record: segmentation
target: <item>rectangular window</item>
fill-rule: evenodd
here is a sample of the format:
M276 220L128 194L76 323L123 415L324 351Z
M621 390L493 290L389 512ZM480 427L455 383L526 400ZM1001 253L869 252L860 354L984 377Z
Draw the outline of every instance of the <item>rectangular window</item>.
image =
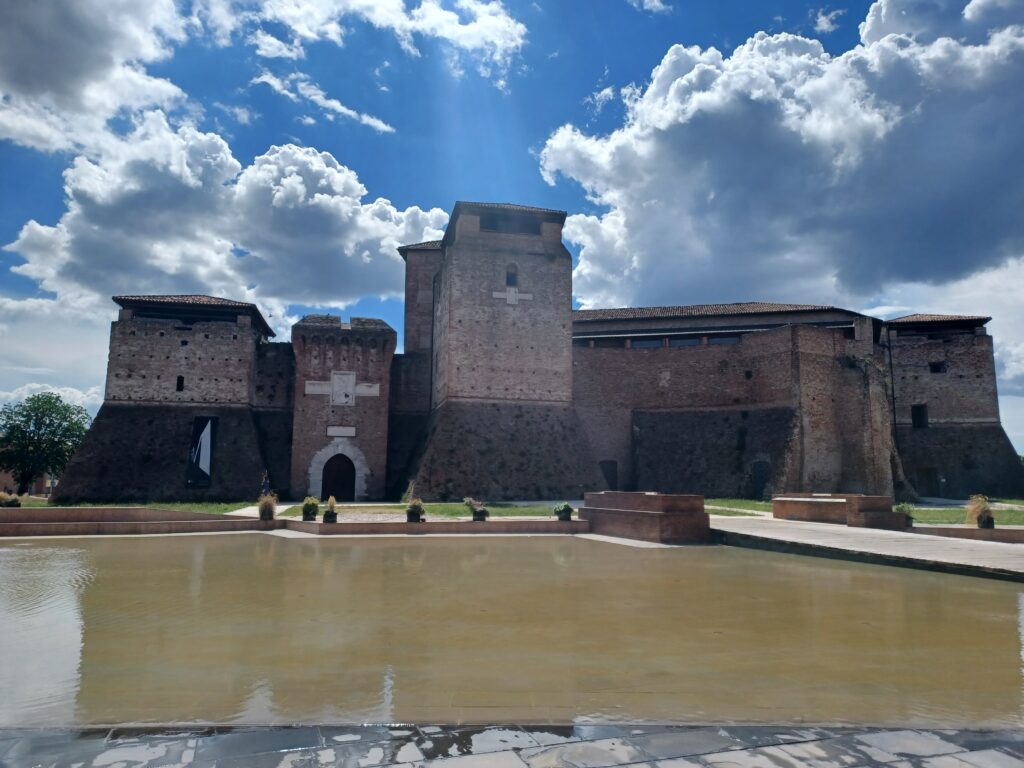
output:
M184 376L177 376L176 381L176 391L181 393L184 389Z
M928 408L927 404L913 404L911 408L912 422L912 426L915 428L928 428Z
M701 341L700 337L678 337L669 339L669 347L692 347L701 345Z
M929 369L930 373L947 373L947 364L944 360L939 362L929 362Z
M624 340L620 338L598 338L594 340L594 346L600 348L620 348L624 347Z
M708 336L708 345L734 345L740 343L740 336Z
M659 348L663 346L662 338L654 338L646 337L644 338L631 339L631 347L634 349L646 349Z

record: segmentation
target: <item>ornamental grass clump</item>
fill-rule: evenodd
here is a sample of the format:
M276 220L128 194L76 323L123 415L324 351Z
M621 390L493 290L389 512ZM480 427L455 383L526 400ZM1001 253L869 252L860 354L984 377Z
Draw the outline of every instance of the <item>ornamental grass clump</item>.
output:
M8 494L5 492L0 492L0 507L21 507L21 499L15 494Z
M973 524L980 528L994 528L994 519L990 502L986 496L979 494L971 496L966 507L966 520L968 524Z
M301 509L303 521L310 522L316 521L317 515L319 511L319 500L311 496L307 496L303 501Z
M276 510L277 498L275 494L270 493L260 496L258 504L259 514L259 519L265 521L273 520Z
M414 523L425 522L425 509L422 500L418 498L411 498L406 509L407 522Z
M489 511L482 502L471 497L464 497L463 503L471 513L473 521L478 522L486 521L489 515Z
M336 501L334 495L328 497L327 508L323 515L323 523L336 523L337 521Z

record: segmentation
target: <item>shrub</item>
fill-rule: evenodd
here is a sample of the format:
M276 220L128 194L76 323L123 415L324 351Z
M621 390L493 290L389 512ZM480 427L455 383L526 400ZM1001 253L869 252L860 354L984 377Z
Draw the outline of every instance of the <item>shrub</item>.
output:
M570 520L574 509L567 501L553 507L553 513L562 521L566 521Z
M474 521L486 520L490 513L482 502L471 497L463 497L463 503L471 513Z
M276 511L277 497L273 493L262 495L259 499L258 507L260 520L272 520Z
M966 506L966 522L982 528L986 521L992 519L992 509L988 497L980 494L971 496Z
M425 509L422 500L417 497L410 499L406 509L407 522L422 522L425 515Z
M17 495L0 492L0 507L21 507L21 500Z
M302 521L315 521L319 510L319 500L311 496L307 496L302 503Z
M904 514L911 520L913 520L913 515L916 510L913 504L905 502L896 504L893 508L893 511L898 514Z
M328 497L327 505L327 509L324 513L323 518L323 523L336 523L337 521L336 501L334 495Z

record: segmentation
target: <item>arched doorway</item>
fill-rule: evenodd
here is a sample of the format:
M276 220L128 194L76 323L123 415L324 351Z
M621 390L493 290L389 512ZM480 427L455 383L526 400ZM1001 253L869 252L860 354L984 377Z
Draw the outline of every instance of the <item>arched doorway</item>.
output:
M337 454L327 461L323 470L321 490L321 500L325 500L332 496L339 502L355 501L355 467L351 459L343 454Z

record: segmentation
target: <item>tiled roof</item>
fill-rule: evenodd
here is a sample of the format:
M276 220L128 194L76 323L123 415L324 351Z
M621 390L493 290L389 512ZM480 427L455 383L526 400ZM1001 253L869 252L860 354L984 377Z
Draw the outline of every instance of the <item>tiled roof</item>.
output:
M337 315L318 314L304 315L296 325L333 327L347 330L354 329L371 331L380 330L391 330L390 325L385 321L374 318L365 318L353 317L349 322L345 322Z
M249 315L262 334L268 338L276 335L255 304L205 295L187 294L189 295L125 295L112 297L113 301L123 308L164 307L183 306L197 311L204 310L233 309Z
M598 309L588 310L574 310L573 315L573 322L611 320L730 316L754 314L776 314L798 312L825 311L836 311L851 314L857 313L827 305L812 305L759 302L744 302L740 303L691 305L681 306Z
M113 301L122 306L126 304L181 304L197 306L216 307L248 308L257 309L255 304L205 295L138 295L113 296Z
M433 241L428 241L412 244L400 246L398 250L400 251L413 250L438 250L441 248L442 240L435 240Z
M929 324L940 323L975 322L984 324L991 320L991 317L981 316L959 315L927 314L920 313L900 317L885 321L891 325Z
M566 216L566 211L507 203L496 203L465 201L458 201L455 205L519 212L528 213L555 214L561 216Z

